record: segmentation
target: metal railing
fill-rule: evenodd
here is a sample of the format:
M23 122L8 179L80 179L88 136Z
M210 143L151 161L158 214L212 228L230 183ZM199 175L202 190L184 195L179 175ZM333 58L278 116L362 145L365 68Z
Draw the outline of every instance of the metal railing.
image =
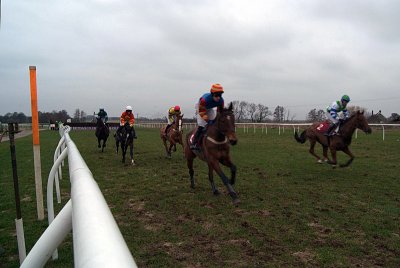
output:
M57 147L54 157L54 164L49 174L47 194L49 226L38 240L25 259L20 267L43 267L52 255L53 259L57 259L57 248L71 230L73 234L74 267L137 267L135 262L100 190L90 171L74 143L69 136L70 127L64 127L60 125L60 130L61 139ZM60 200L58 181L61 177L61 165L67 155L71 187L71 198L55 218L54 216L53 197L53 187L55 181L58 201Z

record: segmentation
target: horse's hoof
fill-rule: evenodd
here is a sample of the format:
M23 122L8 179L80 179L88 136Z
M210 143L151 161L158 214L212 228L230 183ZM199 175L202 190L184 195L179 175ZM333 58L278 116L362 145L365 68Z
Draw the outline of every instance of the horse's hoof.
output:
M215 189L217 190L213 191L213 194L217 196L217 195L221 195L220 194L219 190Z
M336 164L332 164L332 168L334 169L338 166Z
M131 163L134 167L136 164L134 160L132 160Z
M317 163L322 164L323 162L320 158L317 162Z
M233 204L236 206L238 206L240 203L241 202L239 198L235 198L234 200L233 198Z

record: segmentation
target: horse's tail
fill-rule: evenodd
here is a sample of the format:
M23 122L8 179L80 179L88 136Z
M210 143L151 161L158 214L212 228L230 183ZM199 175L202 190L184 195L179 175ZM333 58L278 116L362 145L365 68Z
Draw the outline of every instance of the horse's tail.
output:
M307 138L306 134L306 130L304 130L300 135L300 137L297 132L298 131L295 131L294 138L295 138L297 142L302 144L306 142Z

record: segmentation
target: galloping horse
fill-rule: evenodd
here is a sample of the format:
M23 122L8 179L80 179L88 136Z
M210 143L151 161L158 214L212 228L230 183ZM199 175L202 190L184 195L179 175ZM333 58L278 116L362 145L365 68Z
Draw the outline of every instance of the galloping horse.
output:
M96 130L95 134L97 138L98 142L98 148L102 148L102 152L104 151L104 147L106 147L106 142L108 138L109 134L109 129L102 119L98 118L97 119L96 126ZM101 144L101 140L103 141L102 146Z
M122 162L125 163L125 158L128 146L129 146L130 150L130 154L131 162L132 165L135 165L135 162L133 158L133 138L132 129L129 124L129 122L127 122L121 130L122 131L118 131L115 133L116 147L116 153L118 154L119 145L121 145L122 155Z
M236 176L236 166L232 163L229 152L230 150L230 144L234 146L237 142L237 139L235 131L235 121L232 104L231 102L228 109L224 108L221 112L218 112L214 123L207 127L204 137L200 142L200 151L190 149L190 146L195 130L188 133L186 137L185 151L192 189L195 185L194 180L193 159L197 156L208 164L208 175L212 190L214 195L218 195L219 192L215 185L213 178L214 169L222 180L225 186L226 186L234 204L238 204L240 202L232 186L235 182ZM229 180L220 167L220 163L225 166L229 167L231 172L231 179Z
M160 136L162 140L165 147L167 157L170 158L171 156L171 150L176 151L176 143L181 144L183 150L184 152L184 148L182 140L183 129L182 128L182 123L183 113L182 115L178 114L180 115L176 115L176 119L174 123L169 129L167 135L164 134L166 126L161 128L160 131ZM167 140L169 143L169 148L167 145Z
M346 167L350 165L354 159L354 156L349 149L354 131L358 128L365 132L365 133L370 134L372 131L368 124L363 112L358 111L348 119L342 123L338 133L336 135L328 137L323 134L319 129L324 125L320 123L315 123L305 130L299 136L296 130L294 136L297 142L301 143L305 143L308 137L310 141L310 146L309 153L315 157L319 164L323 162L319 156L314 152L314 148L317 141L322 145L323 151L324 161L330 164L332 164L334 168L337 164L336 155L337 151L342 151L351 158L344 164L338 165L341 167ZM330 149L332 157L332 161L330 161L327 155L328 148Z

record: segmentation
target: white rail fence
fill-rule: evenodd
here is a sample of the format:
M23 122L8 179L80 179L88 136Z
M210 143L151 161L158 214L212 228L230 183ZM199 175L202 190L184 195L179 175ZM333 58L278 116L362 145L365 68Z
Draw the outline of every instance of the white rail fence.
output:
M79 152L76 146L69 136L70 128L60 126L61 139L54 154L54 164L48 177L47 198L49 226L38 240L21 265L21 267L43 267L52 255L54 260L58 258L57 248L71 230L73 234L74 267L137 267L135 262L101 192L90 171ZM56 186L57 200L61 203L59 183L63 161L67 155L71 187L71 198L55 218L54 215L53 196L54 182Z
M242 129L244 133L249 133L249 129L253 129L253 133L256 133L258 129L263 133L268 134L268 128L272 129L273 128L278 128L278 134L280 135L285 132L285 128L293 129L293 132L300 131L300 127L306 128L312 124L310 123L236 123L237 131L242 131L237 129ZM382 140L385 140L385 127L400 127L400 124L368 124L371 126L378 127L382 127ZM154 128L160 128L166 125L164 123L140 123L135 125L139 127ZM183 127L186 129L192 129L198 125L195 123L184 123ZM358 135L358 129L356 129L355 134L356 139Z

